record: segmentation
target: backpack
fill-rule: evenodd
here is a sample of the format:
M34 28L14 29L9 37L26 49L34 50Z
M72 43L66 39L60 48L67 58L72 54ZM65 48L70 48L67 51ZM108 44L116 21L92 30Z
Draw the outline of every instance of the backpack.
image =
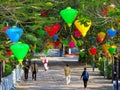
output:
M85 72L84 76L83 74L83 79L88 80L89 74L88 76L88 72Z

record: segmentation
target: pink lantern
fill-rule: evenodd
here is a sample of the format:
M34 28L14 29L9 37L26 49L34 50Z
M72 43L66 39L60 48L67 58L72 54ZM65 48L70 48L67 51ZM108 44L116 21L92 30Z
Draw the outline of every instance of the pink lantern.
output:
M74 31L75 36L78 38L80 38L81 34L76 28Z
M70 48L74 48L75 47L75 43L71 41L70 43L69 41L69 46Z

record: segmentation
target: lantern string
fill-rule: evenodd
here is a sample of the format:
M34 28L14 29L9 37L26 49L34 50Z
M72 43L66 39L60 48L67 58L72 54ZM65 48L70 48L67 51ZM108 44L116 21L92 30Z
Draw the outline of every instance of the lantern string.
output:
M16 27L19 21L17 19L16 23Z
M9 26L8 22L6 22L6 26Z
M60 34L63 28L63 26L62 26L57 34L58 36Z

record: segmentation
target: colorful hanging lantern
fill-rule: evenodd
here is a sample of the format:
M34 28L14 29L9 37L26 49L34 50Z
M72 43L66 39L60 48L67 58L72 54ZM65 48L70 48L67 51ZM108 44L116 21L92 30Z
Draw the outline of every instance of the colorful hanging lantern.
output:
M61 16L67 24L70 28L77 15L78 11L74 9L73 9L70 7L65 8L67 9L61 10L60 14Z
M10 48L13 53L20 63L22 63L22 62L24 58L28 52L29 48L28 44L22 43L18 43L11 45L11 47Z
M54 24L56 25L46 26L44 28L50 37L52 37L57 33L60 28L60 24Z
M58 40L54 42L55 44L55 46L59 46L60 45L60 41Z
M77 38L80 38L81 34L78 30L74 30L74 33Z
M79 53L81 57L84 57L85 56L85 52L81 51L79 52L81 53Z
M58 35L57 34L53 36L53 39L56 41L58 39Z
M111 55L112 55L116 52L116 48L118 48L114 45L112 45L108 50Z
M69 46L70 48L74 48L75 47L75 43L71 41L70 43L69 41Z
M62 40L63 45L68 45L69 41L68 43L68 40Z
M42 17L46 17L48 13L47 11L43 11L41 14Z
M2 30L3 33L6 33L6 30L10 28L10 26L5 26Z
M99 32L97 36L98 41L101 43L104 41L106 35L107 34L103 32Z
M46 30L38 30L37 32L40 36L44 36L46 32L44 31Z
M22 35L23 31L24 30L18 27L12 27L8 29L7 29L6 33L8 37L9 37L12 42L18 42L19 40Z
M96 55L97 51L98 50L94 47L93 47L89 49L89 51L92 55Z
M117 34L117 30L115 30L112 26L112 29L108 29L107 31L108 35L112 38Z
M83 43L83 41L81 40L77 40L77 46L81 46Z
M92 23L90 22L92 21L87 22L87 26L86 26L83 24L78 20L76 20L75 23L76 28L80 31L83 37L85 37L87 33L87 32L89 29Z
M103 10L102 11L102 15L105 16L111 11L113 11L117 9L115 5L113 4L112 4L108 6Z

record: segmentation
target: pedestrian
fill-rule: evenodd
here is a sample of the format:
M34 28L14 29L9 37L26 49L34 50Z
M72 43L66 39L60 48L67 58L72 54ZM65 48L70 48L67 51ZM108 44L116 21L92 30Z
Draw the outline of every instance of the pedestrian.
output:
M87 70L86 69L85 67L84 70L85 71L83 71L80 79L83 79L84 86L84 90L87 90L87 83L89 78L89 74Z
M35 60L31 66L32 77L32 81L33 79L36 80L36 75L38 71L38 66L36 62Z
M24 75L24 79L27 80L28 79L29 67L30 66L28 60L29 59L27 59L23 61L23 65Z
M63 55L63 43L60 48L60 57L64 56Z
M43 60L44 68L45 71L49 70L48 69L48 60L46 56L45 56Z
M65 68L64 68L66 80L66 83L67 85L70 84L70 80L71 78L70 74L71 72L70 68L68 64L66 64Z

